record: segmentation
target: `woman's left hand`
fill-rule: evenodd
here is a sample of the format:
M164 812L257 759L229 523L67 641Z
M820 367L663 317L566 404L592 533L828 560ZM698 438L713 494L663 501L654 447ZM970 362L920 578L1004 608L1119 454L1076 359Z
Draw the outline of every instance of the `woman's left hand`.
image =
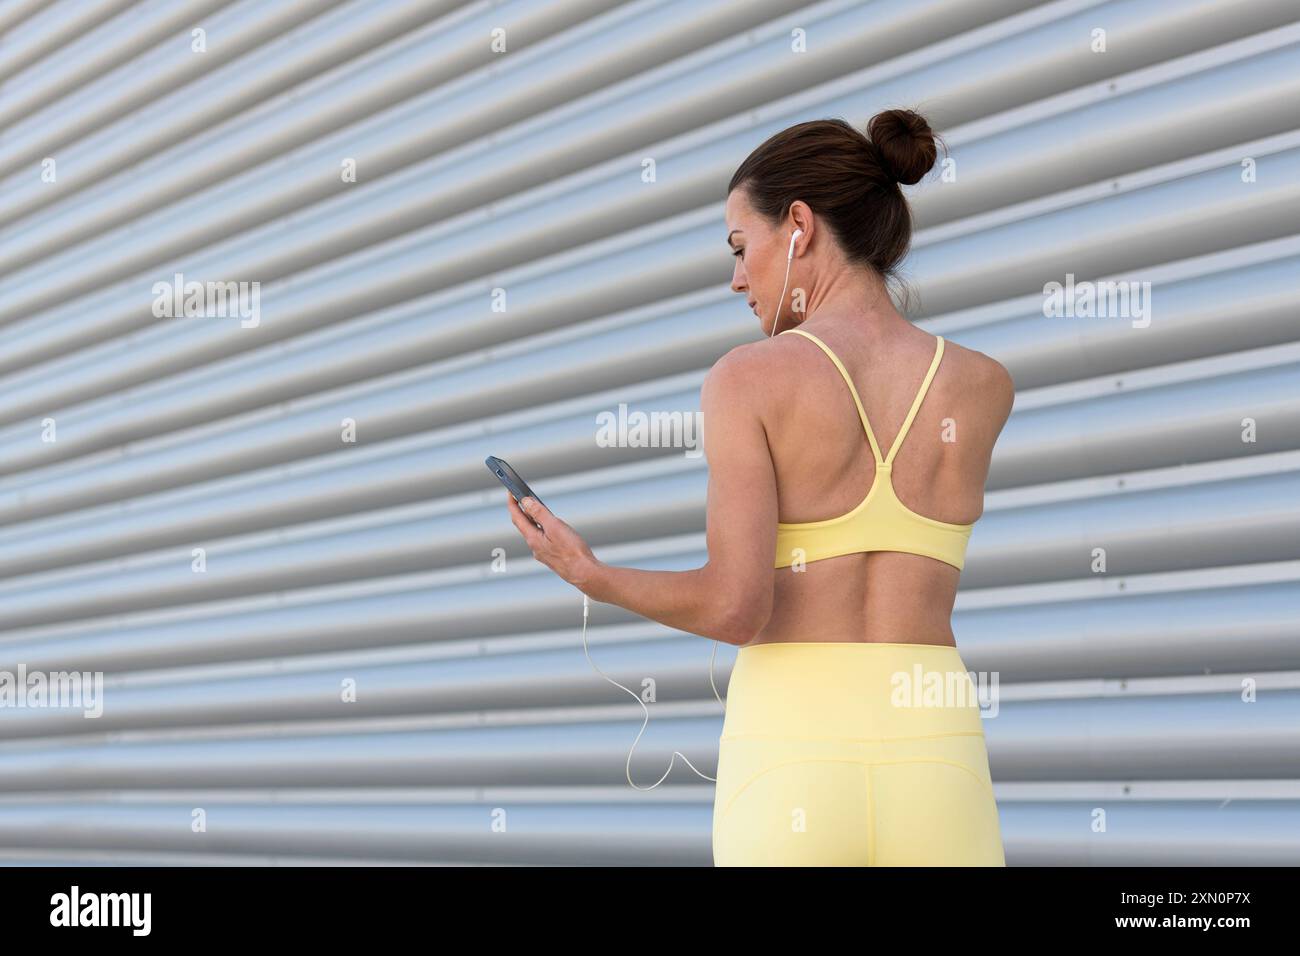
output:
M512 522L527 542L535 559L544 564L567 582L580 588L598 562L585 540L570 526L556 517L537 499L525 497L522 503L527 510L525 511L508 491L506 495ZM533 519L543 527L540 531L533 523Z

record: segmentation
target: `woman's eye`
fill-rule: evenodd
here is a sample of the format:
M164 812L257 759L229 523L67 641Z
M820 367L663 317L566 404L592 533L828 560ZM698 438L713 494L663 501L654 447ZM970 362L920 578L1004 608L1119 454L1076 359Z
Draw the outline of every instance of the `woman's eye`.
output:
M733 256L737 257L741 257L743 253L744 249L738 249L733 252Z

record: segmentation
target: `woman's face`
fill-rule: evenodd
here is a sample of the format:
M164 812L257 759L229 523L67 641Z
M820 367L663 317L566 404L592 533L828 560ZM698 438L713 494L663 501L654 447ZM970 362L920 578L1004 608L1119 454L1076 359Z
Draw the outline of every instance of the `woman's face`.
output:
M776 314L786 304L778 302L784 280L790 236L782 236L754 211L750 204L744 187L738 187L729 194L726 204L727 241L736 258L731 287L734 292L746 294L748 303L758 318L763 334L770 334ZM788 328L789 323L782 323L781 327Z

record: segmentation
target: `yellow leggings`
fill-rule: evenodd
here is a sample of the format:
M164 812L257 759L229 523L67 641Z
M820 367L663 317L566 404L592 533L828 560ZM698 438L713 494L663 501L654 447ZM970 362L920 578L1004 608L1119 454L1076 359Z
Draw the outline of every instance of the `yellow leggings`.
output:
M740 647L729 683L720 745L713 819L713 853L715 866L1005 866L998 812L992 787L982 722L972 680L956 648L944 645L790 642Z

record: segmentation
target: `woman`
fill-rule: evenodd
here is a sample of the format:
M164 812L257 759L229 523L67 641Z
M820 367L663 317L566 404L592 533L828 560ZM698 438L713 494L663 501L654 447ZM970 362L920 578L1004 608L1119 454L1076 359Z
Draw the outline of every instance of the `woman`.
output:
M591 597L677 628L737 645L720 747L712 832L715 865L1005 865L980 712L970 676L955 646L950 618L970 530L980 516L992 449L1011 411L1015 386L1003 365L913 326L896 309L887 290L911 241L911 216L899 183L915 184L936 162L936 140L926 121L913 111L889 110L872 118L866 134L837 119L800 123L769 138L739 166L728 188L725 225L736 262L731 288L746 295L766 338L731 350L714 365L703 383L704 448L709 466L706 565L687 572L655 572L610 566L598 561L576 533L537 502L526 498L527 514L507 496L513 521L539 560Z

